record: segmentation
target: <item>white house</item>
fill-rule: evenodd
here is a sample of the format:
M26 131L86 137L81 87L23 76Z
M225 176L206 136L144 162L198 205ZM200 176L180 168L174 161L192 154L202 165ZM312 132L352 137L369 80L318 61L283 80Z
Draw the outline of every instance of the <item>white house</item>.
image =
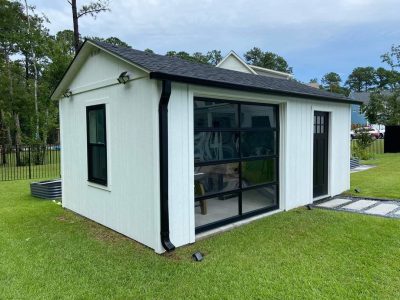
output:
M349 154L350 105L358 102L339 95L312 88L285 77L279 78L225 69L198 64L171 57L163 56L86 40L51 97L59 101L62 153L63 206L153 248L158 254L195 241L197 233L208 231L227 224L236 224L250 217L261 216L302 206L321 198L337 195L350 188Z

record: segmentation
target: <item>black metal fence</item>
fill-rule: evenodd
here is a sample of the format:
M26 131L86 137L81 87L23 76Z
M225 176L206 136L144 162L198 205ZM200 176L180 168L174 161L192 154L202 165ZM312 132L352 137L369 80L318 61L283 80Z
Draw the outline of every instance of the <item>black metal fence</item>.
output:
M0 145L0 181L5 181L25 179L46 178L60 178L60 145L54 144L56 145L23 145L19 146L11 145Z

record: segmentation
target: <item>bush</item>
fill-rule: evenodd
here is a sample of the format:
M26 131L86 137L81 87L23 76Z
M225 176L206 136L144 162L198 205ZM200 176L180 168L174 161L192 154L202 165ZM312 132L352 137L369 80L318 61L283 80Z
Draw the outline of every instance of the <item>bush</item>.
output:
M369 147L370 147L374 140L370 134L367 130L362 130L357 134L357 138L355 147L353 149L353 156L358 158L362 160L367 160L373 158L373 155L371 151L369 151Z

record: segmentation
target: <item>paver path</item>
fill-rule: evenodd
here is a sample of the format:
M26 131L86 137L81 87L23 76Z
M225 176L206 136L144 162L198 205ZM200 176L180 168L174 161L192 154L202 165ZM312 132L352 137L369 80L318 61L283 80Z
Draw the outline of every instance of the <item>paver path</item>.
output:
M314 207L342 211L354 212L357 213L395 218L400 218L400 201L391 201L374 199L374 200L369 199L353 198L337 197L339 198L329 199L328 200L314 205Z

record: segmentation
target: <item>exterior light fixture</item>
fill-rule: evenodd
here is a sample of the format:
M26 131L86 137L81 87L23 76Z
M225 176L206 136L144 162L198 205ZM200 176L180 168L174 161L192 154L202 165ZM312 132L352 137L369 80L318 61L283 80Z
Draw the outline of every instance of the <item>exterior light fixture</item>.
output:
M71 90L68 89L64 92L63 97L64 97L68 98L72 96L72 94Z
M122 72L119 76L118 79L117 79L120 84L126 84L130 79L130 73L126 71Z

